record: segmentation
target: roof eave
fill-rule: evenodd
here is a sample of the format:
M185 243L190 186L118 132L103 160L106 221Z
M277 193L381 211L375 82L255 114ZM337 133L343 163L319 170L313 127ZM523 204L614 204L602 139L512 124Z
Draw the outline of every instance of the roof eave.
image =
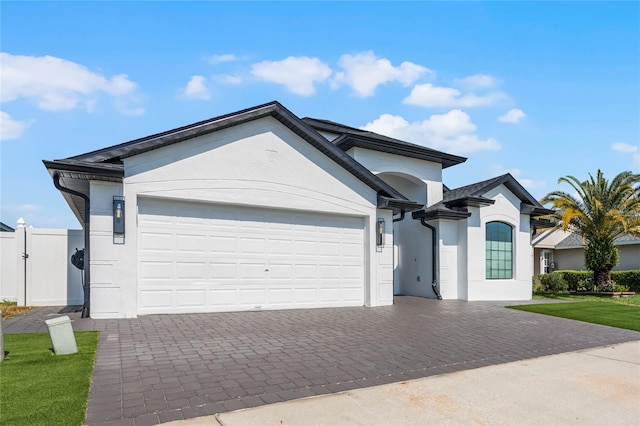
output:
M492 205L496 202L494 200L483 197L475 197L471 196L469 197L465 197L444 202L445 205L449 207L482 207Z
M426 221L433 220L443 219L452 220L462 220L466 219L471 216L471 212L461 211L456 211L448 209L433 209L435 210L419 211L413 212L412 215L413 219L420 219L424 218Z
M465 162L468 158L448 154L411 144L406 144L389 140L379 140L371 137L349 133L345 133L332 142L345 151L353 147L357 147L413 158L439 163L441 164L443 169Z
M378 195L377 200L377 207L383 209L391 209L394 213L398 213L402 211L409 212L417 210L421 210L424 206L423 205L409 200L403 199L391 198L380 195Z

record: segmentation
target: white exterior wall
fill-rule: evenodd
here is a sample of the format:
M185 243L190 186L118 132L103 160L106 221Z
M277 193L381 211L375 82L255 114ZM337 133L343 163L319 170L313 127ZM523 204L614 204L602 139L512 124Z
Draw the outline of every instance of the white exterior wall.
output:
M407 198L412 201L429 206L442 200L442 164L356 147L347 151L351 156ZM394 230L396 261L394 292L398 294L434 298L435 294L432 289L432 257L431 231L407 214L403 220L393 224Z
M122 185L116 183L92 181L90 187L90 208L91 212L90 227L91 250L90 254L91 272L91 308L90 313L92 318L120 318L125 317L125 255L125 245L113 240L113 196L122 196ZM125 224L133 228L125 229L125 244L130 235L135 233L135 201L133 208L129 209L125 201L126 214L134 214L134 221Z
M468 294L466 300L529 300L532 296L533 256L533 248L530 243L530 233L529 216L520 213L520 200L507 189L503 184L484 194L486 198L495 200L495 204L479 208L468 208L472 215L469 219L470 223L467 229ZM485 262L486 224L494 221L499 221L509 224L513 229L513 279L503 280L486 280Z
M357 161L375 174L386 173L397 173L420 180L426 185L427 195L427 205L430 206L442 200L443 196L442 175L442 165L438 163L386 153L355 147L346 152L350 155ZM412 194L402 194L408 197ZM414 201L422 202L419 199Z
M0 301L5 300L14 302L18 302L18 250L16 232L0 232ZM22 228L19 232L23 232Z
M393 305L394 285L394 250L392 216L391 210L378 210L378 218L384 219L386 232L384 237L385 241L384 246L380 248L376 247L375 261L377 266L377 296L378 306L389 305ZM375 234L373 240L375 243Z
M379 214L390 224L390 212L376 210L377 198L375 191L291 131L274 118L267 117L125 159L125 177L123 186L92 182L92 254L92 318L133 317L137 316L138 248L136 223L137 215L137 202L140 197L155 197L232 205L254 206L347 215L365 218L365 260L365 304L374 306L392 303L392 275L393 253L390 248L377 252L375 244L376 220ZM112 239L112 195L120 195L121 190L125 198L125 245L114 245Z
M438 239L438 256L437 263L439 268L437 277L440 287L440 293L443 299L460 299L460 285L466 286L466 282L461 280L459 267L461 260L459 250L459 245L461 238L459 228L458 221L448 220L431 221L436 226ZM464 266L464 259L462 263Z

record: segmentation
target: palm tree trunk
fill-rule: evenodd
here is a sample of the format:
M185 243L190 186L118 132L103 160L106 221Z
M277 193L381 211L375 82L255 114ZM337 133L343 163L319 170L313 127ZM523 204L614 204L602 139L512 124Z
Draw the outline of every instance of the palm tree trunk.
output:
M611 285L611 274L610 276L611 269L599 269L594 271L594 281L598 290L602 291L605 287Z

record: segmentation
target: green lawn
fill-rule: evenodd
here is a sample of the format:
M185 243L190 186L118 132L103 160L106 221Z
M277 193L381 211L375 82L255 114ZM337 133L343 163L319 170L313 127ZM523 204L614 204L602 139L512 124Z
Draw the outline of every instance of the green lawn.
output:
M75 332L79 352L75 354L57 356L52 353L49 334L43 333L9 334L4 336L5 360L0 363L0 422L3 426L18 425L82 425L84 421L88 396L98 339L98 332Z
M589 299L572 303L552 303L528 305L510 306L510 308L576 320L631 330L640 331L640 306L633 303L621 303L613 299L595 298L595 300Z

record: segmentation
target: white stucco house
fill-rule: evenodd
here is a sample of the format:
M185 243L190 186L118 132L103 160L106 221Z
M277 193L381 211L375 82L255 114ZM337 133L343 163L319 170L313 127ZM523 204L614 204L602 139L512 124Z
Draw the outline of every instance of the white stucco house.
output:
M470 300L522 300L531 298L533 267L530 231L536 216L549 213L509 174L456 189L448 189L442 182L442 169L464 163L465 158L324 120L298 117L276 101L73 157L44 162L55 183L86 231L85 278L90 284L91 317L98 318L133 317L144 314L391 305L395 294Z

